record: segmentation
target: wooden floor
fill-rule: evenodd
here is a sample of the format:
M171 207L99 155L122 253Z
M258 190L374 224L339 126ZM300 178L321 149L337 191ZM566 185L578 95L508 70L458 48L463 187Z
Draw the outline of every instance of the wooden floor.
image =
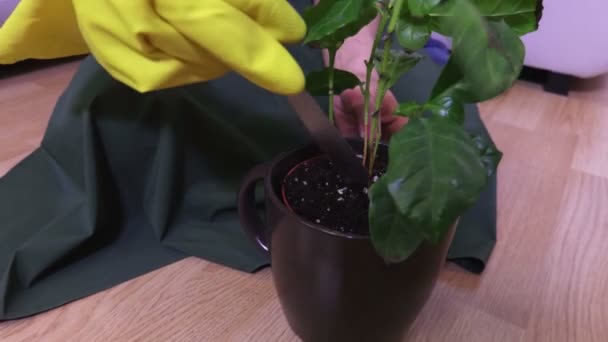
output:
M545 93L536 85L520 83L504 96L481 105L483 118L496 142L505 155L499 171L498 244L484 274L480 276L470 275L451 265L446 266L437 287L409 337L410 341L489 342L497 341L608 342L608 77L583 84L568 98ZM269 269L253 275L236 272L204 261L190 258L85 299L32 318L0 324L0 341L257 341L296 341L286 324L275 296ZM70 64L0 80L0 174L4 173L38 145L55 101L74 72L77 64Z

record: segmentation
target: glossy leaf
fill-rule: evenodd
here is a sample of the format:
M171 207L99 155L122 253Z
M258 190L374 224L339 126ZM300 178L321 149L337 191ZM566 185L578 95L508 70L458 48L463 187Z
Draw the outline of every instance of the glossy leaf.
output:
M370 189L369 225L372 244L378 253L385 261L395 263L400 262L408 258L418 247L424 241L424 236L421 229L409 223L396 207L392 197L387 188L386 179L382 176Z
M377 51L375 64L380 76L380 87L384 89L389 89L398 81L401 76L413 68L424 57L420 54L416 53L410 53L403 51L393 49L389 50L378 49Z
M500 21L504 20L519 36L537 30L543 14L543 4L542 0L470 0L470 3L476 7L481 15L490 21ZM453 6L458 6L458 0L449 0L432 9L429 14L436 17L449 16L454 10Z
M471 137L477 148L479 152L482 161L486 168L488 178L495 173L503 155L492 142L479 135L472 134Z
M427 15L431 10L441 2L441 0L408 0L408 5L409 11L413 16L420 17Z
M395 111L395 115L405 116L407 117L411 116L415 116L419 114L424 110L424 106L415 102L407 102L399 104L399 105Z
M466 97L466 90L467 92L466 82L464 82L464 77L457 62L456 58L452 55L443 69L432 91L431 96L432 100L441 96L454 96L461 99Z
M405 16L399 19L397 23L396 34L399 44L406 49L414 50L418 50L424 47L431 35L431 30L428 23L424 20L418 20Z
M451 120L458 125L463 125L465 117L464 104L455 97L451 96L441 96L434 99L430 102L425 105L425 109L440 117L446 118Z
M473 4L478 8L482 15L490 20L497 21L504 20L517 34L522 35L537 30L542 14L543 9L542 0L520 0L516 1L510 0L473 0Z
M444 69L432 93L432 98L442 95L458 96L459 100L468 103L486 101L508 90L517 79L523 66L525 48L517 34L503 21L499 22L488 22L481 17L479 10L472 5L469 0L453 0L459 6L453 6L452 15L442 17L440 21L443 28L453 39L453 52L449 62Z
M423 230L424 237L433 242L438 242L450 226L475 201L487 182L486 169L480 158L478 149L466 131L458 124L432 115L428 118L413 118L399 132L394 135L389 146L389 167L385 176L389 191L399 211L407 222Z
M306 88L309 93L316 96L327 96L329 93L329 68L325 68L321 70L310 72L306 77ZM347 71L338 69L334 69L333 93L337 95L348 89L354 88L361 84L360 79L355 75Z
M308 27L308 31L304 41L305 45L311 43L317 45L322 48L335 48L340 46L344 40L354 35L373 20L378 13L374 0L321 0L318 4L309 8L304 12L303 17Z

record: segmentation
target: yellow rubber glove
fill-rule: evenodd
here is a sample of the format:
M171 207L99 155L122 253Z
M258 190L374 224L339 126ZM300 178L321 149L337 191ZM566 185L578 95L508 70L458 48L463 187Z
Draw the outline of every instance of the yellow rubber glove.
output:
M73 0L74 6L81 32L95 58L116 79L141 92L149 91L215 79L230 71L234 71L261 87L280 94L292 94L303 90L305 82L303 71L282 44L300 41L306 33L306 26L303 20L286 0Z
M0 28L0 64L11 64L28 59L51 59L76 55L83 55L89 53L88 48L79 31L71 0L21 0L4 24Z

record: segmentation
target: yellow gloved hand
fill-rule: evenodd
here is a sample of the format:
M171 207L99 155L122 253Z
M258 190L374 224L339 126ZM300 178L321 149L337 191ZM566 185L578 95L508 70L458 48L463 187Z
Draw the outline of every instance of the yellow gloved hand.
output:
M83 55L89 53L87 46L79 31L71 0L21 0L4 24L0 28L0 64L11 64L28 59L51 59L77 55Z
M230 71L234 71L261 87L280 94L292 94L303 90L305 82L303 71L282 44L300 41L307 31L304 21L286 0L72 0L81 32L95 58L116 79L141 92L149 91L215 79Z

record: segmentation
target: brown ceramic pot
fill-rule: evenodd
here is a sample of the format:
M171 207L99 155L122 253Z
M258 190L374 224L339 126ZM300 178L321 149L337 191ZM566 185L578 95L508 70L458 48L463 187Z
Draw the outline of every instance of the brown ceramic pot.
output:
M262 251L270 255L274 283L283 311L292 330L305 342L323 342L354 341L384 342L401 341L429 297L444 263L455 226L438 245L421 245L410 258L399 264L386 264L376 253L368 237L343 234L305 220L293 213L282 200L282 181L292 168L303 161L319 156L320 152L313 144L279 156L269 163L257 166L246 176L238 197L238 208L242 224L246 232ZM263 180L265 195L265 224L258 214L258 209L255 202L255 186ZM362 144L358 141L351 141L357 148ZM386 155L386 146L379 152Z

